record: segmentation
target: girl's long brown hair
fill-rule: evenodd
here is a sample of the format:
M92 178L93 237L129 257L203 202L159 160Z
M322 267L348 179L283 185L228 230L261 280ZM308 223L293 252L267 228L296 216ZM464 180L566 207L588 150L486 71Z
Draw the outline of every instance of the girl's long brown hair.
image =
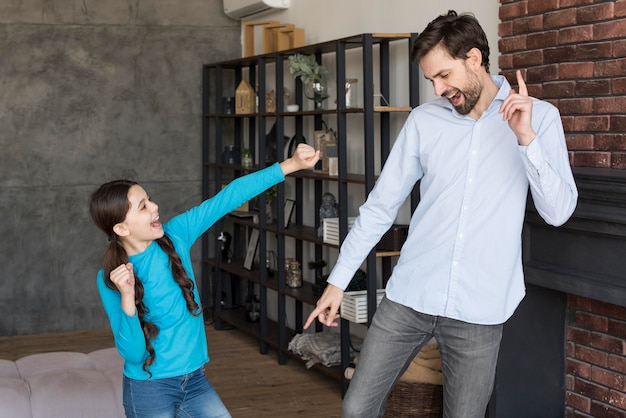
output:
M138 183L127 180L116 180L102 185L92 194L90 204L90 213L94 222L109 238L109 243L103 254L102 260L105 282L106 286L115 291L119 291L110 279L110 272L121 265L129 262L128 256L118 237L114 233L113 228L116 224L123 222L130 207L130 203L127 198L129 189ZM174 279L180 287L188 309L192 315L197 316L201 315L201 310L194 298L194 284L187 274L171 240L165 235L161 238L156 240L161 249L168 255ZM149 356L143 364L143 370L152 376L148 368L156 360L156 354L151 342L159 333L159 327L145 319L148 309L143 302L144 290L142 281L135 272L135 302L147 349Z

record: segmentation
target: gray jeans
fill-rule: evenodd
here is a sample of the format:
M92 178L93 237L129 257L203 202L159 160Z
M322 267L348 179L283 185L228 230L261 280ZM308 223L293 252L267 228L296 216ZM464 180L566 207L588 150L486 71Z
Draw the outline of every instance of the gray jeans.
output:
M502 333L502 325L477 325L447 318L423 314L383 297L365 337L354 374L343 402L343 417L350 418L378 417L383 415L385 402L397 379L402 375L421 348L434 336L437 341L441 355L444 387L444 418L483 418L494 384L496 365Z

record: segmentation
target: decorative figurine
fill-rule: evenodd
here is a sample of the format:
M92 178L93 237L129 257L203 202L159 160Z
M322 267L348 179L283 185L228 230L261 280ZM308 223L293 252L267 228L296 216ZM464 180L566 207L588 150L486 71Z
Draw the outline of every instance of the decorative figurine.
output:
M319 237L323 237L323 219L330 218L338 218L338 210L335 196L331 193L327 192L322 197L322 202L319 211L320 225L317 232Z

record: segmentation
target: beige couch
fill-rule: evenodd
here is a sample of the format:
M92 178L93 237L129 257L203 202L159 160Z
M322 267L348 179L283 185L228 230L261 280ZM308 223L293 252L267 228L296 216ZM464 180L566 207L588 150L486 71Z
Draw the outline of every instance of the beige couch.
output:
M23 418L51 418L62 417L66 418L81 417L106 418L125 417L122 402L122 385L123 361L115 348L106 348L89 353L67 352L53 352L30 355L14 361L0 359L0 417Z

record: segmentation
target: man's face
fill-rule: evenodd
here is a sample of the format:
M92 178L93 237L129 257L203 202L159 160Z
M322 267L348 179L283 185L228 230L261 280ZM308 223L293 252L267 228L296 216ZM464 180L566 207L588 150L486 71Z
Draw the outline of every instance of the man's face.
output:
M467 64L467 60L458 59L451 57L443 47L437 46L422 58L419 63L426 79L430 80L433 86L436 95L447 98L459 113L465 115L469 114L474 108L480 97L483 87L476 72Z

